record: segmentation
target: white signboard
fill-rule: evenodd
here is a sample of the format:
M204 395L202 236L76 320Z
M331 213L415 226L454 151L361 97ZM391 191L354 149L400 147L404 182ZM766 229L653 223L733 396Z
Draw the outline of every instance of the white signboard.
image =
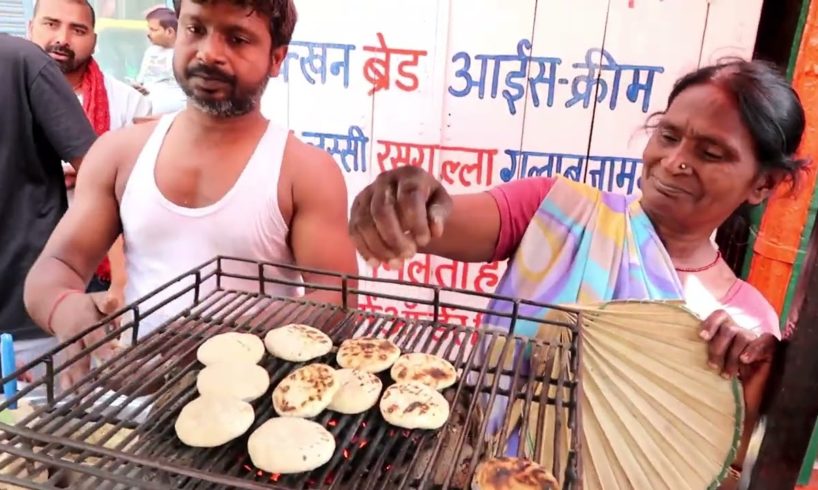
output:
M262 105L267 117L290 128L308 142L331 152L346 176L350 200L381 171L412 164L432 171L453 193L478 192L515 179L560 174L604 190L627 193L638 191L642 149L646 141L645 123L651 114L663 110L674 81L685 73L726 56L751 56L763 0L347 0L296 0L300 18L282 75L271 82ZM420 255L397 271L380 268L373 271L361 261L361 274L492 293L505 264L465 264ZM363 302L363 309L421 319L430 317L430 308L410 302L379 300ZM477 314L440 318L457 324L476 325L481 321ZM411 294L405 287L393 286L394 294Z

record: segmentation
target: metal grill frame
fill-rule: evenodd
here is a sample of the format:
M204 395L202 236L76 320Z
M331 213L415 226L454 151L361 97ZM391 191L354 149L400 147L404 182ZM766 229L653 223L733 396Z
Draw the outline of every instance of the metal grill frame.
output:
M46 390L46 403L13 426L0 423L0 477L0 481L26 488L52 489L71 474L83 476L81 488L217 488L280 489L303 488L311 481L315 488L383 488L428 488L437 467L450 465L441 487L452 485L458 465L440 459L446 426L436 431L405 431L384 423L377 406L361 415L347 416L325 411L315 419L326 426L332 418L337 424L329 428L338 441L332 461L310 473L277 477L254 470L245 471L244 464L250 464L246 450L246 437L273 414L269 392L253 403L257 419L245 435L223 446L207 450L184 447L175 436L172 425L181 406L196 395L195 384L181 384L199 366L194 353L203 340L217 332L239 330L263 335L272 326L296 322L317 325L333 323L328 333L336 346L345 338L360 335L362 325L368 324L363 334L394 339L403 352L419 351L441 355L463 372L453 388L455 402L467 401L466 423L455 447L458 464L468 432L487 394L489 406L510 393L524 402L521 432L525 432L532 403L539 403L537 434L543 434L545 404L557 406L558 425L561 407L566 410L570 435L568 459L561 462L556 450L553 465L565 489L578 488L581 469L579 440L581 383L579 378L581 313L572 309L497 295L386 279L340 274L300 267L219 256L174 279L49 351L0 381L4 383L21 372L43 365L47 375L0 404L0 412L41 386ZM523 356L516 356L512 371L490 367L488 362L477 361L479 346L505 341L498 367L502 367L508 354L527 346L546 346L543 342L513 334L518 320L570 329L571 344L550 346L570 353L569 373L561 369L557 380L549 376L545 387L557 385L557 398L548 398L548 388L535 395L534 388L546 378L521 375ZM133 345L90 371L82 380L66 391L56 393L57 376L75 362L130 329ZM351 308L348 300L351 295L417 303L432 307L432 320L413 320ZM164 414L154 410L142 424L120 417L128 402L116 409L110 400L99 402L106 393L96 390L113 382L130 403L147 387L158 386L144 403L155 403L167 395ZM439 322L442 308L508 317L511 331L453 325ZM264 293L270 283L339 292L344 300L339 306L302 299L273 297ZM141 323L170 302L193 292L193 303L142 339L137 338ZM511 313L442 301L442 293L507 302ZM521 308L551 308L575 313L577 324L559 323L520 314ZM494 454L488 454L488 419L482 418L468 469L469 479L479 461ZM106 331L104 338L56 367L54 359L64 355L68 346L100 328ZM332 279L338 285L296 282L268 276L271 267ZM271 389L292 369L308 363L289 363L265 355L263 364L271 374ZM159 351L169 359L140 378L128 370L137 361L155 357ZM259 294L222 289L223 277L258 281ZM405 286L432 296L431 300L374 291L382 284ZM254 277L226 272L226 264L257 264L258 275ZM410 478L424 449L432 452L419 480ZM146 304L186 280L192 283L150 308ZM112 449L102 446L124 428L134 430ZM474 337L478 339L469 353L452 339ZM105 425L105 435L93 445L83 441ZM179 452L199 453L197 461L179 462ZM134 320L114 328L113 321L129 313ZM512 383L510 389L500 388L498 372ZM344 455L355 438L368 441L365 447L355 445ZM332 362L334 352L309 362ZM215 290L202 293L209 281L215 281ZM250 318L243 316L254 308L266 304ZM505 409L503 428L509 423L510 408ZM432 346L434 331L445 334ZM383 471L385 465L393 463L399 470ZM470 376L479 380L474 388L466 381ZM532 459L541 459L539 442ZM331 484L326 484L329 471L335 469ZM374 290L360 288L361 283L371 283ZM495 449L505 449L505 435ZM568 401L561 396L566 387L570 393ZM244 445L244 453L234 450L237 444ZM228 464L235 453L242 458ZM47 475L46 483L33 481ZM158 443L143 439L158 436Z

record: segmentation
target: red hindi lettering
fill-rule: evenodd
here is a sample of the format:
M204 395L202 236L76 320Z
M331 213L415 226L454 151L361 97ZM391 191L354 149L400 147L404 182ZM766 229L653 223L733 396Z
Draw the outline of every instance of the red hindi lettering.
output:
M407 67L417 67L419 63L419 59L421 55L426 55L426 51L416 51L411 60L404 60L398 64L398 72L401 77L409 80L409 83L405 83L400 79L396 80L395 83L400 89L407 92L411 92L417 90L419 86L419 79L414 73L410 73Z
M367 294L360 294L358 301L358 309L365 311L369 311L375 313L383 311L383 307L377 304L372 296Z
M459 160L449 159L442 162L441 169L441 180L449 184L453 184L458 183L464 187L481 186L490 186L492 182L493 166L494 156L499 152L495 149L456 148L452 147L440 147L441 151L459 152L476 156L475 161L467 163ZM475 177L468 177L471 173Z
M373 269L372 277L378 279L376 278L385 279L396 279L400 281L404 281L404 268L402 267L399 269L394 270L390 268L387 264L380 264ZM382 287L387 285L382 283L378 283L375 287Z
M499 282L499 262L493 262L493 263L481 265L478 270L478 273L474 281L474 290L483 293L492 293L498 284Z
M443 307L440 316L440 322L450 324L463 326L467 326L469 318L467 314L462 310L445 307Z
M456 289L466 289L468 286L468 274L469 272L468 265L462 262L455 261L448 259L438 259L442 262L435 265L434 270L434 283L439 286Z
M397 307L395 306L393 301L388 301L386 307L385 305L383 309L385 314L397 317L399 316L399 311Z
M493 163L494 157L497 153L496 149L490 150L484 149L482 150L477 150L477 162L462 166L458 174L459 179L461 184L465 186L479 185L492 186ZM467 174L476 174L474 180L467 180Z
M379 140L378 144L381 148L377 155L378 164L382 172L396 169L401 166L414 166L423 168L434 175L434 164L435 154L438 146L434 145L407 143L383 140Z
M433 318L433 312L426 307L419 309L419 305L416 303L403 302L404 308L401 312L404 319L418 321L425 318Z
M427 56L427 51L407 49L391 48L387 47L383 33L376 33L379 46L365 46L361 49L367 52L376 53L365 61L363 69L364 78L373 85L367 95L371 95L380 90L388 90L391 85L391 62L393 57L410 57L398 63L398 78L394 84L401 90L409 92L416 90L419 86L419 80L416 74L409 72L409 68L419 66L420 56Z
M384 54L383 58L373 56L367 59L364 64L364 78L373 85L368 94L369 96L382 89L388 89L390 82L390 69L391 51L386 48L384 38L382 33L377 33L378 40L381 46L380 48L368 46L363 47L364 51L376 52Z
M422 254L406 263L406 275L409 281L418 284L429 284L431 277L431 255Z
M358 308L363 311L366 311L378 314L390 315L398 317L400 312L396 306L394 306L394 301L381 298L366 294L360 294L359 299Z
M476 328L480 328L482 324L483 318L483 313L476 313L473 320L473 326Z

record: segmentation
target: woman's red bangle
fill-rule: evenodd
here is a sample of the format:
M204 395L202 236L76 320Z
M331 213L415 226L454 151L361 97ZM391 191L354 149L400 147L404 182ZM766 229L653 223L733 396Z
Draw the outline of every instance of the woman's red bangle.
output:
M65 298L72 294L77 293L82 293L82 291L74 289L70 289L62 292L57 298L51 308L47 321L46 327L50 334L55 334L51 326L54 314L57 308Z

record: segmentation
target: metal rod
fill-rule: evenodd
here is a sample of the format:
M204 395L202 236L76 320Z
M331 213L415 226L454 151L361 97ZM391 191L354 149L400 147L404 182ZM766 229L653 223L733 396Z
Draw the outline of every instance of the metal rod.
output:
M556 428L554 442L554 455L552 469L552 474L562 474L561 467L561 457L560 459L561 450L563 417L563 401L564 381L567 370L563 369L566 360L563 356L568 355L561 344L558 348L559 370L557 386L557 391L555 399L555 424Z
M266 291L266 283L264 273L264 264L258 264L258 276L259 290L259 294L265 295Z
M349 289L349 283L348 285L349 279L345 273L342 277L342 306L345 311L349 309L348 301Z
M139 305L134 305L132 309L133 315L133 319L131 331L132 331L131 340L131 345L137 345L139 342L139 330L141 318L140 310Z

